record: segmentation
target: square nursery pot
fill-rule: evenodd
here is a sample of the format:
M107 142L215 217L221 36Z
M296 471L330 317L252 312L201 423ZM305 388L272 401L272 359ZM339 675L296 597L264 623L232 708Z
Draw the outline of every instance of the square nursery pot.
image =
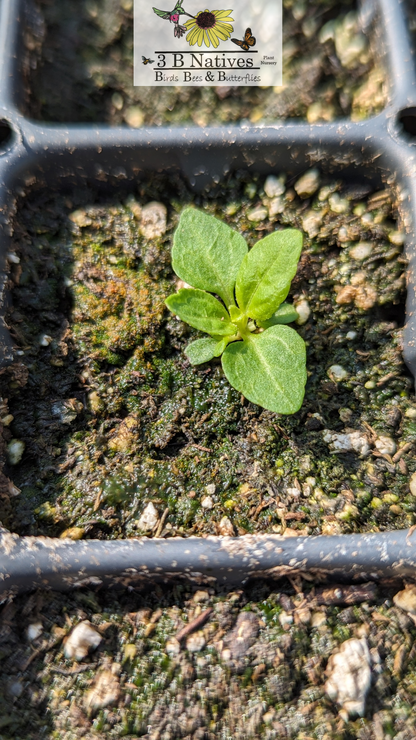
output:
M407 366L414 375L416 368L415 228L416 208L416 76L403 5L399 0L377 0L365 2L362 11L369 27L372 22L388 75L389 89L388 103L381 114L358 123L343 119L331 123L313 124L288 122L264 126L249 125L202 128L112 128L102 125L54 125L35 122L22 115L22 77L20 65L25 24L32 11L30 3L19 0L2 0L0 8L0 237L1 305L0 326L1 360L3 368L19 359L3 317L10 299L7 293L8 253L13 263L12 228L17 199L35 182L54 191L88 183L104 192L142 180L153 174L180 173L194 190L200 192L232 171L241 170L266 175L280 170L294 178L315 165L324 173L371 184L375 189L385 183L395 190L406 235L406 257L408 261L408 293L403 355ZM241 583L252 577L275 577L307 571L315 574L359 581L394 575L403 577L413 575L416 562L416 539L411 530L364 534L283 538L278 535L228 537L73 541L66 539L20 537L3 528L0 539L1 599L37 587L63 590L82 584L135 585L154 579L190 579L196 582Z

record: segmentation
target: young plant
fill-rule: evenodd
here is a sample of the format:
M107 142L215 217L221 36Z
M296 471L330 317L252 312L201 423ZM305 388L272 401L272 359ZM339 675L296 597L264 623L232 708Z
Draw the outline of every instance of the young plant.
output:
M184 351L192 365L197 365L222 355L222 366L229 383L250 401L274 412L292 414L299 410L303 400L306 380L306 353L304 340L294 330L285 325L297 319L297 313L291 305L284 302L295 274L302 247L302 233L294 228L275 232L262 239L249 251L244 238L220 220L189 207L182 213L174 238L172 253L172 266L178 277L193 287L181 289L167 298L165 303L174 314L195 328L206 333L209 337L193 341Z

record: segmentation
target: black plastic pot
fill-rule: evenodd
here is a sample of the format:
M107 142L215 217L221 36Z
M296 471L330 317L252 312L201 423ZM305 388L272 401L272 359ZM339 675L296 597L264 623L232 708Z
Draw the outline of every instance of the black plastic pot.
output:
M380 115L357 124L343 119L330 124L287 123L264 127L164 128L135 130L100 126L57 126L35 123L22 116L19 106L21 83L19 62L25 14L31 11L26 0L1 0L0 11L0 239L1 309L3 313L7 300L4 289L15 197L34 181L55 189L68 184L91 183L101 188L137 181L148 173L177 171L187 178L193 188L200 190L237 168L266 174L278 170L294 175L316 164L324 171L390 185L396 189L407 237L406 254L409 262L407 314L403 354L409 369L416 375L416 232L416 75L403 7L400 0L364 0L362 12L367 24L374 23L390 80L389 103ZM275 577L309 570L320 577L335 576L342 579L365 580L390 576L411 577L416 571L416 536L410 531L375 534L283 539L278 536L249 536L234 538L103 541L76 542L41 538L20 538L4 530L0 531L0 598L36 587L64 589L89 583L128 586L153 579L187 578L199 582L241 582L259 576ZM14 347L3 319L0 315L0 344L2 365L14 360Z

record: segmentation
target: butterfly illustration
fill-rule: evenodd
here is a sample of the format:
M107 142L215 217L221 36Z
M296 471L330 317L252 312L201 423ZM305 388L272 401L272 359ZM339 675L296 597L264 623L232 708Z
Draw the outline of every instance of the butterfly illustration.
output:
M146 58L146 57L142 55L142 63L145 65L149 64L153 64L155 60L151 60L150 58Z
M240 47L245 51L249 51L250 47L256 46L256 38L252 34L251 28L247 28L244 36L244 40L241 40L233 38L232 37L231 41L236 44Z

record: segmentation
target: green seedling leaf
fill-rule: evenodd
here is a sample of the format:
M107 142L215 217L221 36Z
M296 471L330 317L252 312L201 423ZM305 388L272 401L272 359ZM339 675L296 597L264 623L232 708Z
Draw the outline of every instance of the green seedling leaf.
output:
M243 237L224 223L215 218L193 208L187 208L182 214L174 236L174 241L172 251L172 268L179 277L193 287L208 291L219 295L227 306L235 304L234 295L234 289L236 278L240 265L248 250L247 245Z
M230 321L229 315L225 308L214 296L201 290L182 288L179 292L168 297L165 301L166 305L174 314L193 327L212 335L224 336L235 334L236 328Z
M278 307L285 299L289 291L291 281L295 275L302 247L302 233L295 229L287 229L269 235L258 242L243 259L236 280L236 296L239 307L244 311L247 316L254 319L265 320L271 317Z
M231 385L249 400L271 411L287 414L295 413L301 407L307 377L306 372L306 352L304 340L292 329L286 326L274 326L259 334L252 334L243 341L229 344L222 357L222 363L225 374Z
M275 313L268 319L264 321L257 321L257 325L262 328L266 329L272 326L280 324L286 324L290 323L294 321L298 318L298 314L295 308L291 304L284 302L286 303L281 304Z
M210 338L202 338L204 339L199 339L189 344L185 350L185 354L192 365L198 365L210 361L215 355L216 348L218 343L216 339Z
M219 357L222 354L228 343L228 337L223 338L205 338L196 340L188 345L185 350L185 354L192 365L202 364L209 361L215 357Z
M210 337L197 340L188 345L185 352L190 362L196 366L221 355L224 372L231 385L251 401L274 412L292 414L299 410L303 400L306 381L306 351L304 341L294 330L284 325L297 319L298 315L294 307L284 301L296 271L302 245L302 233L293 228L270 235L259 241L249 253L244 239L225 224L194 209L186 209L182 215L174 239L172 254L173 267L177 275L195 287L181 290L166 299L165 303L171 311L196 329L206 332ZM217 294L224 302L224 306L212 293Z

